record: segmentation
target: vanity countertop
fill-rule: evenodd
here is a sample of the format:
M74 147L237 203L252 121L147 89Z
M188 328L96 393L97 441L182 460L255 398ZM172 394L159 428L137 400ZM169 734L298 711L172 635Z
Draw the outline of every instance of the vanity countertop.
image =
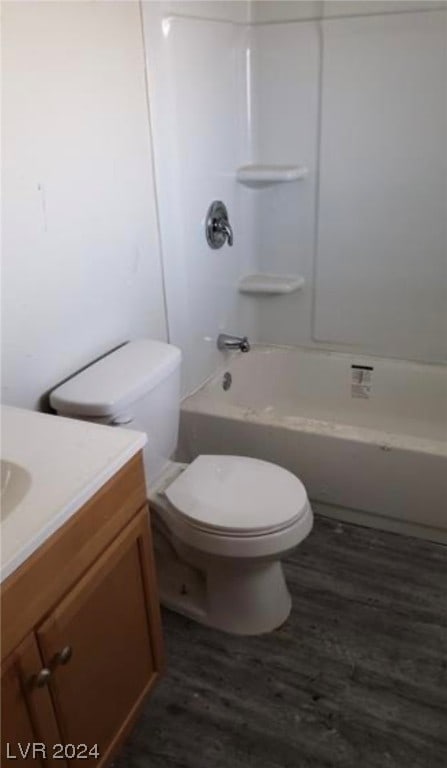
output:
M2 436L1 453L3 466L10 467L14 481L14 470L28 478L26 492L6 515L3 513L0 531L1 535L1 562L0 581L4 580L30 556L47 538L59 528L77 511L128 461L144 447L147 439L145 434L136 431L67 418L1 405L1 426Z

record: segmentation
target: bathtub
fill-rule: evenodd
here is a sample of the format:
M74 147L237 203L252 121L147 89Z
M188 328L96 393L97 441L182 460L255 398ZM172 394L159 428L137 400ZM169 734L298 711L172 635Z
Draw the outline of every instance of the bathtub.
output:
M315 511L344 520L447 543L447 367L310 349L256 346L247 354L229 353L226 365L199 390L182 402L178 459L188 461L202 453L246 455L274 462L294 472L305 484Z

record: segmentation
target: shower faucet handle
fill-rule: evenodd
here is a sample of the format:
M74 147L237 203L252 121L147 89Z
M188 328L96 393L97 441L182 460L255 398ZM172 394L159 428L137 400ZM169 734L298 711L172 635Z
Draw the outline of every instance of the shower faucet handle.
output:
M229 246L232 246L234 241L233 230L230 224L227 209L222 201L214 201L210 206L207 213L205 229L207 242L212 249L216 249L220 248L227 242Z
M215 226L216 231L221 232L226 237L228 245L231 246L233 245L233 231L231 226L228 220L224 219L219 219L221 220L216 221Z

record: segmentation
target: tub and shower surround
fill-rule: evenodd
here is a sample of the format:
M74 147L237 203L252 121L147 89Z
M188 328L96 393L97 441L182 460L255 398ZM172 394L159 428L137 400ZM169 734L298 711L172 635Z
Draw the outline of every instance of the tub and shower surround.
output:
M209 2L143 2L142 7L167 310L170 340L184 351L184 395L199 387L221 363L215 340L221 332L247 336L254 342L333 349L435 363L445 360L446 289L445 264L447 185L447 93L444 82L447 63L447 4L428 2L399 3ZM205 215L213 199L225 202L234 232L234 247L210 250L205 239ZM272 275L276 278L294 276L300 289L270 296L247 293L247 277ZM240 168L259 169L251 180ZM258 175L267 168L272 172L267 179Z
M193 392L211 375L206 386L183 402L180 458L190 460L200 453L240 453L273 461L292 470L305 482L316 509L362 522L447 540L445 369L446 290L445 271L447 179L446 5L428 3L376 4L358 2L315 4L307 18L293 15L304 3L255 3L252 16L227 16L231 3L185 3L166 14L169 4L143 3L143 12L170 339L184 352L186 374L183 393ZM234 247L211 251L204 240L204 216L214 198L226 203L234 231ZM221 332L248 336L253 343L291 345L288 349L262 348L227 361L233 384L225 390L215 368L226 361L215 345ZM247 293L247 276L300 277L299 290L273 295ZM306 174L249 184L237 169L248 167L306 168Z
M248 455L276 463L292 471L303 481L315 510L336 517L447 543L447 400L446 396L447 370L444 366L419 364L387 359L301 348L259 347L246 355L230 354L227 366L216 374L197 392L183 401L180 434L180 459L188 461L203 453ZM231 387L223 389L223 373L231 373Z

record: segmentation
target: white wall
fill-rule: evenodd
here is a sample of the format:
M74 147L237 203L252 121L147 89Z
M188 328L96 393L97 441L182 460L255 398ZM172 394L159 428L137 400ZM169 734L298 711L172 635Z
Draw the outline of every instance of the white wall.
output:
M273 22L298 21L320 18L322 16L324 3L323 0L252 0L250 8L250 19L252 24L267 24Z
M42 395L71 373L124 340L146 335L161 339L166 337L159 245L145 84L144 58L140 12L137 2L63 3L2 2L3 73L3 154L2 169L3 205L3 381L2 402L36 408Z
M266 24L275 22L298 21L346 16L371 15L390 13L398 13L413 12L417 10L424 10L446 8L447 3L443 0L253 0L250 4L250 18L252 24Z
M228 21L239 24L243 24L248 22L250 17L250 0L245 0L148 0L153 7L152 19L162 16L180 15L186 17L212 20Z
M143 4L144 21L160 215L170 338L184 353L183 392L191 391L213 372L223 357L216 347L217 335L222 331L253 336L255 327L253 304L236 291L240 276L252 270L250 263L253 254L251 196L235 179L236 168L246 161L249 153L247 128L246 31L245 26L216 19L191 17L166 14L166 5L150 2ZM234 231L234 246L213 250L208 246L205 236L205 220L208 207L213 200L221 200L226 204ZM218 9L221 4L203 3L204 10L209 16L214 6Z

